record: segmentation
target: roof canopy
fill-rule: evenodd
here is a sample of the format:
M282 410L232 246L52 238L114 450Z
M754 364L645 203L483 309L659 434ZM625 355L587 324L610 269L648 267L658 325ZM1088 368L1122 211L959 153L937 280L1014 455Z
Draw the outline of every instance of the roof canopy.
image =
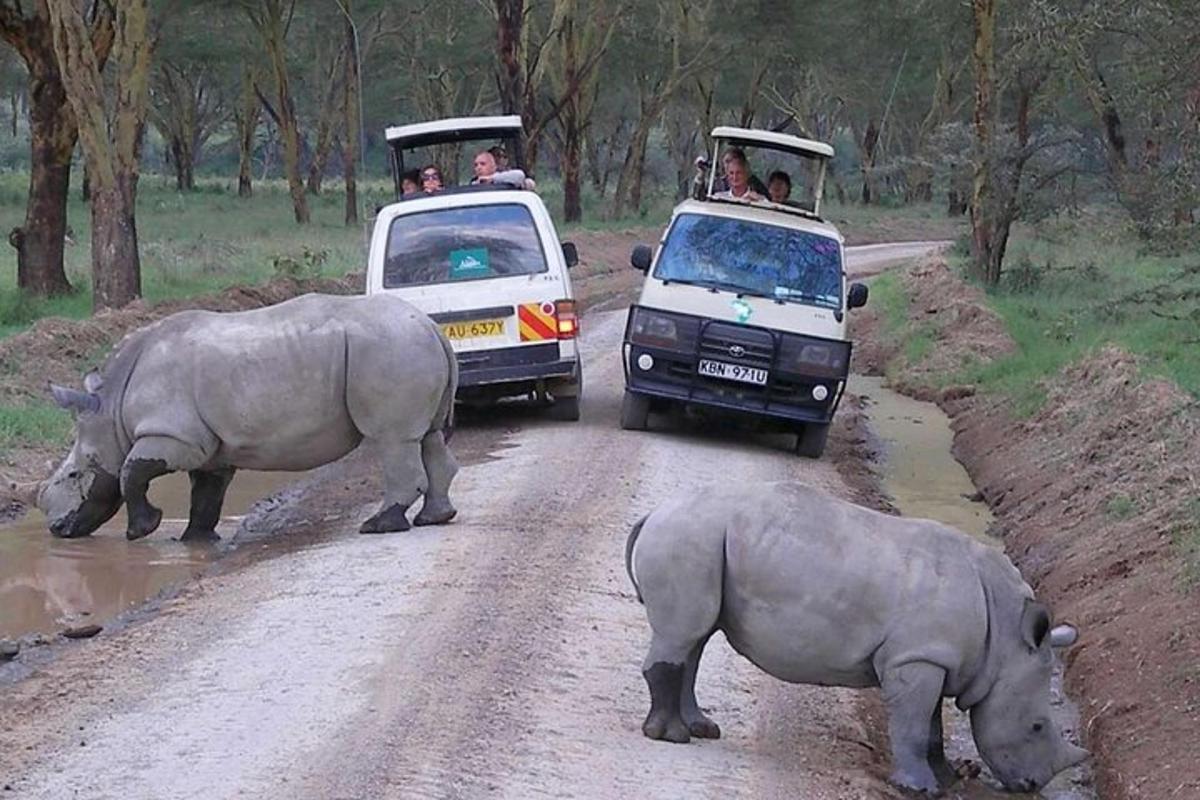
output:
M505 139L519 136L522 130L522 119L516 115L503 116L484 116L452 118L386 128L386 138L391 146L401 148L415 148L469 141Z
M747 147L763 147L794 152L804 156L829 159L834 156L834 149L828 144L787 134L761 130L722 126L713 129L711 135L714 140L722 140L725 144Z

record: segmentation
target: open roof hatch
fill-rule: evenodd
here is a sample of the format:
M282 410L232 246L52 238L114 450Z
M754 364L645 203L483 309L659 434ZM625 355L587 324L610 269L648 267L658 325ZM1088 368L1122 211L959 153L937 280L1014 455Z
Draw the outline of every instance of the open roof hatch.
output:
M511 154L511 166L520 167L520 141L522 133L522 121L518 115L501 116L482 116L451 118L399 126L387 127L385 134L390 148L395 190L398 198L401 191L401 176L405 170L404 160L405 152L438 145L477 141L493 143L499 140L504 142L506 150Z
M728 147L767 149L790 153L812 161L815 167L813 190L813 206L811 211L769 203L770 207L795 213L799 211L807 216L820 217L820 206L828 163L834 157L834 149L826 143L777 132L755 129L721 126L713 129L710 136L713 140L715 157L710 159L710 163L706 194L711 197L720 166L720 154Z

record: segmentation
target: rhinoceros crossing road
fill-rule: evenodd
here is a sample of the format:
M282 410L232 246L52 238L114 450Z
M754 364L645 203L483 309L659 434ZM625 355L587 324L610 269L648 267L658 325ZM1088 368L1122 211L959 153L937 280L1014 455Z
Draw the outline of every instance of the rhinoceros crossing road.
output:
M870 798L894 796L862 713L863 696L849 691L790 686L774 681L732 652L718 635L705 654L697 695L722 726L723 739L683 746L647 741L639 732L647 701L640 671L649 629L624 574L622 550L630 524L672 492L700 481L800 479L841 495L848 491L830 462L795 458L782 437L677 430L633 434L617 427L623 376L618 352L625 314L613 311L584 320L584 421L567 425L517 413L497 458L464 468L454 486L460 518L448 527L373 538L354 533L376 498L364 495L360 515L333 520L319 544L199 580L146 622L73 649L0 696L0 777L18 798L160 798L564 798ZM489 432L463 426L452 444L466 447ZM340 467L349 486L369 464L363 460Z

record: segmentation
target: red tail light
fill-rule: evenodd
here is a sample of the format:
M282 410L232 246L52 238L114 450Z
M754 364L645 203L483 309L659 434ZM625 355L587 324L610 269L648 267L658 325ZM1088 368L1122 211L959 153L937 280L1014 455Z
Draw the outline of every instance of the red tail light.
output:
M576 304L574 300L563 299L555 302L555 308L557 323L558 339L572 339L577 337L579 329L579 322L576 311Z

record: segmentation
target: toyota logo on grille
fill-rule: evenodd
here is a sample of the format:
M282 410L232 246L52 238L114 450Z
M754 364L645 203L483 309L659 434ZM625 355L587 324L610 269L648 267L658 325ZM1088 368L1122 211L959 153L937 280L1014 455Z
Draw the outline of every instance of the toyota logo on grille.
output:
M740 345L731 345L728 350L730 356L736 358L740 358L744 356L746 352L744 347Z

